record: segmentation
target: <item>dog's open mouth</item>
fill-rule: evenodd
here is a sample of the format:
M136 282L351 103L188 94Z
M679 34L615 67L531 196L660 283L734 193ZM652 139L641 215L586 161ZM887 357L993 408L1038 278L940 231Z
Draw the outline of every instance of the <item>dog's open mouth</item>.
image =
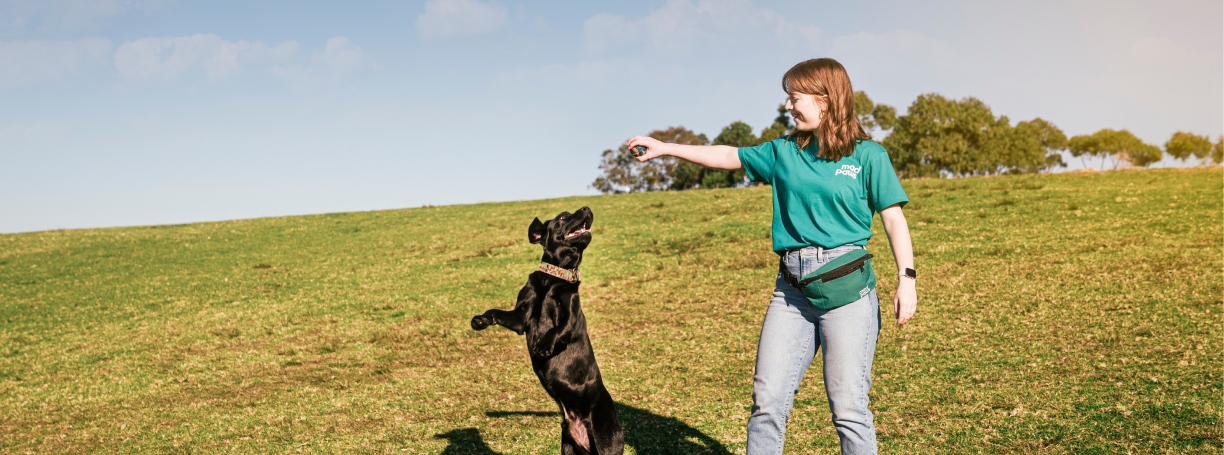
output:
M575 238L583 234L588 234L592 231L587 227L584 226L566 235L565 239L570 239Z

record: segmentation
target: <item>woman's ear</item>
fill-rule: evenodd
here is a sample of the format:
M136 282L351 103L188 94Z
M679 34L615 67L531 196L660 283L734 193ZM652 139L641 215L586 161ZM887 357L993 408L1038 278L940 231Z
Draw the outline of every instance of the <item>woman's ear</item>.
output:
M533 244L539 244L543 242L543 238L547 233L547 223L541 223L539 219L535 218L529 227L528 232L529 241Z

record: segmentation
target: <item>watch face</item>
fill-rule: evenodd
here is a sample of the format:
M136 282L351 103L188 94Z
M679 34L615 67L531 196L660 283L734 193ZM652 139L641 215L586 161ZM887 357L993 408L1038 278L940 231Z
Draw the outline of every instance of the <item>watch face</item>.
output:
M905 275L912 278L916 278L916 272L915 270L910 268L906 268L905 271Z

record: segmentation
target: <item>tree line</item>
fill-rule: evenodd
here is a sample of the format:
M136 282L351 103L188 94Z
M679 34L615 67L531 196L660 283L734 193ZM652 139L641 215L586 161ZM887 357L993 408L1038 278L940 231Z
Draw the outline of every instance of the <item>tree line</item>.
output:
M1067 137L1057 126L1039 117L1012 125L1007 116L995 116L988 105L972 96L957 100L934 94L920 95L910 106L906 114L899 117L892 106L874 103L863 91L855 92L855 107L860 121L870 134L884 136L879 142L888 150L893 165L900 178L943 177L1048 172L1065 165L1062 152L1085 160L1090 157L1110 160L1114 169L1128 165L1146 167L1161 160L1166 153L1183 161L1196 159L1202 164L1224 162L1224 134L1212 143L1208 137L1187 132L1178 131L1161 147L1145 143L1127 130L1103 129L1091 134ZM734 187L749 184L744 170L714 170L668 156L641 163L634 158L625 145L602 152L599 168L602 173L591 185L604 194L632 192ZM748 124L738 120L723 128L714 140L680 126L652 131L649 136L664 142L693 145L755 146L784 136L792 127L788 111L780 104L773 123L756 135Z

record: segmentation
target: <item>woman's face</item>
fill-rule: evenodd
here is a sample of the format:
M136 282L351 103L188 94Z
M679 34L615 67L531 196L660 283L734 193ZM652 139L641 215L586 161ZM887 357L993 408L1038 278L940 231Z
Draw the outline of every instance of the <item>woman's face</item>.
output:
M825 100L822 96L796 92L791 92L787 98L785 106L796 123L796 129L803 131L809 131L816 130L820 125L825 107Z

